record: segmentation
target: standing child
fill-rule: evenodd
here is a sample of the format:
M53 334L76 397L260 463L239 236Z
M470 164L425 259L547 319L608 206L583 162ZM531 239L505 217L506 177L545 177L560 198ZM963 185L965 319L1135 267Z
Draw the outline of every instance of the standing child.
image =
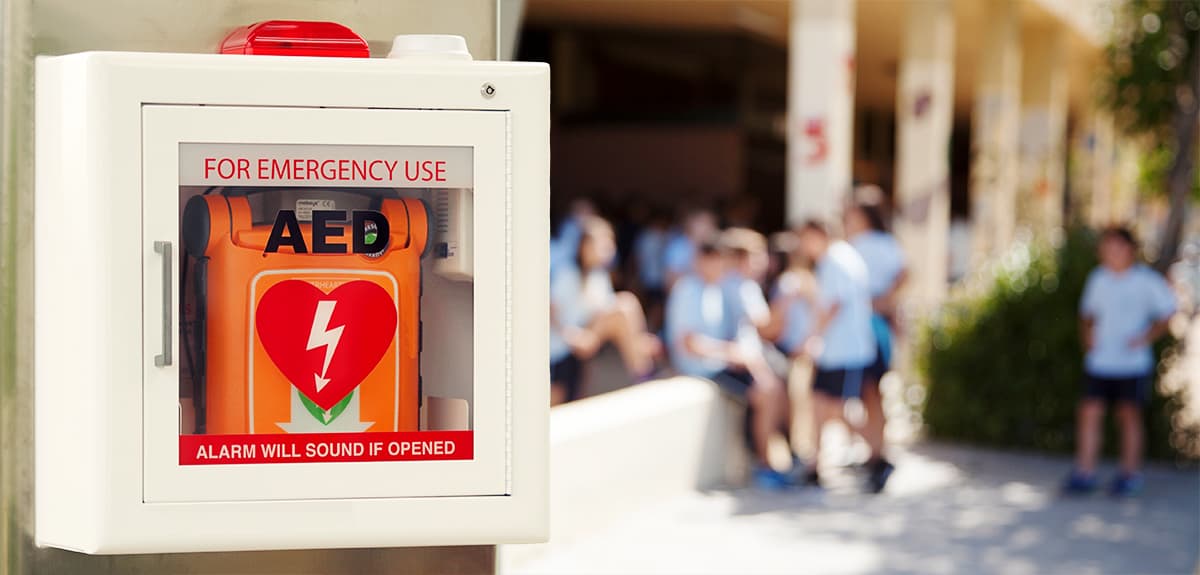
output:
M784 268L775 280L769 305L771 317L763 336L773 341L776 347L790 359L795 360L804 357L803 346L812 330L818 293L812 262L800 250L797 236L791 232L785 232L775 236L776 249L786 254Z
M1151 345L1166 333L1168 320L1175 310L1174 296L1166 282L1158 273L1136 261L1137 245L1129 229L1118 227L1103 231L1099 247L1100 266L1092 272L1087 280L1080 305L1080 331L1086 353L1084 363L1084 395L1079 405L1077 420L1077 449L1075 467L1065 482L1064 490L1069 493L1089 493L1097 487L1096 463L1101 441L1101 427L1106 407L1115 404L1115 414L1121 431L1120 468L1109 489L1114 496L1132 496L1140 492L1143 482L1140 470L1143 447L1143 429L1142 410L1149 396L1155 366Z
M785 268L774 281L770 303L770 319L766 328L761 331L763 337L773 342L772 348L783 356L790 404L788 438L793 454L793 475L799 476L809 467L801 462L800 455L811 455L812 404L811 391L812 359L804 353L803 345L812 332L818 293L811 263L799 252L794 234L788 232L775 238L776 249L787 254ZM793 387L791 380L793 375L797 378Z
M800 229L799 241L802 252L809 260L814 262L819 294L815 321L804 347L805 353L814 358L816 367L813 382L813 461L805 482L820 486L819 471L822 431L826 423L842 419L846 399L859 398L865 370L875 360L876 342L871 323L871 304L866 265L856 251L846 242L833 240L824 224L811 220Z
M906 265L904 255L896 238L887 232L882 208L878 203L860 201L846 211L845 224L849 242L861 256L866 266L872 305L872 326L876 340L876 359L864 374L862 398L867 417L862 433L872 452L867 464L869 489L876 493L882 491L894 468L884 455L884 435L886 422L879 383L890 369L894 338L893 330L896 320L898 293L906 278Z

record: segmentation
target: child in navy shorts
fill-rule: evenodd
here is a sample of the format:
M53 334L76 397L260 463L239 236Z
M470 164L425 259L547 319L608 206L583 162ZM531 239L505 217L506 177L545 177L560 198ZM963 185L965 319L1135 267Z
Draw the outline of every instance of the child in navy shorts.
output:
M1143 429L1142 410L1149 396L1155 367L1151 344L1166 333L1168 319L1176 311L1173 293L1161 275L1136 261L1137 245L1130 231L1123 228L1111 228L1102 233L1099 249L1100 265L1089 275L1080 304L1080 329L1085 351L1083 393L1077 416L1077 450L1075 466L1064 485L1066 493L1082 494L1092 492L1097 486L1096 463L1100 447L1101 427L1106 407L1114 406L1121 433L1120 468L1110 487L1110 493L1119 496L1137 495L1143 483L1140 471L1143 446Z
M818 293L814 320L802 351L814 359L815 367L813 382L813 462L805 480L807 484L820 485L819 467L823 429L828 421L841 420L846 399L860 399L865 370L876 360L876 341L871 322L872 311L866 264L852 246L843 241L834 240L824 224L818 221L809 221L798 231L799 249L813 263Z

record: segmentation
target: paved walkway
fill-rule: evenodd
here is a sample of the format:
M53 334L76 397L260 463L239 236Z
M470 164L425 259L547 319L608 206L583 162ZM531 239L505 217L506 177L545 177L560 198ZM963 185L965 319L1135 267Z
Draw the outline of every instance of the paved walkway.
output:
M885 495L861 495L855 473L847 469L830 476L827 490L798 490L781 494L749 489L695 493L638 512L588 538L554 550L528 564L507 567L506 573L543 574L674 573L685 574L856 573L1074 573L1196 573L1200 552L1200 471L1158 467L1147 470L1147 494L1133 501L1115 501L1102 494L1082 499L1062 499L1055 490L1069 463L1065 459L921 443L898 453L898 469Z

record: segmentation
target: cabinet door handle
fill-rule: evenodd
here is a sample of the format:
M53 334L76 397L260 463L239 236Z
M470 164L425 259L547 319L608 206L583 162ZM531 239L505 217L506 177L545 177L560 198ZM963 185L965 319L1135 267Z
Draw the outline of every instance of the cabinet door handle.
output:
M162 254L163 277L162 308L162 353L154 357L155 366L163 367L172 365L172 329L173 317L172 294L172 243L168 241L154 241L153 246L155 252Z

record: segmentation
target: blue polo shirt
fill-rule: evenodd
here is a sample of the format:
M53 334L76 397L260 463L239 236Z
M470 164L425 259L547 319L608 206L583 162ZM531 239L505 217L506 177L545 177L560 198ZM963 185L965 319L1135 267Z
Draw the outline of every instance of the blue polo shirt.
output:
M578 248L583 234L583 229L577 217L569 216L562 221L558 234L550 239L550 274L552 278L561 269L574 264L578 252Z
M1150 344L1130 346L1130 342L1145 333L1153 322L1169 318L1176 310L1175 297L1164 278L1148 267L1138 264L1120 273L1101 266L1092 271L1087 280L1080 304L1080 315L1093 321L1093 347L1085 355L1085 369L1090 375L1107 378L1140 377L1150 375L1154 368L1154 359Z
M780 275L774 288L771 306L783 305L787 306L784 312L784 324L780 333L775 342L779 348L787 354L792 355L801 351L800 347L811 334L815 319L813 313L812 302L802 297L803 281L799 272L789 270Z
M850 240L851 244L859 254L863 260L867 269L868 283L872 297L878 297L886 293L894 283L905 267L905 257L899 244L892 235L881 231L870 230L859 234Z
M730 272L721 281L725 311L725 321L727 334L753 349L761 349L761 343L756 324L768 321L770 316L770 310L759 284L737 272Z
M664 287L666 274L664 256L665 247L668 237L667 231L651 228L647 228L640 233L635 241L633 250L637 260L639 280L645 288L660 289Z
M671 289L665 313L665 332L672 362L679 373L696 377L710 378L726 368L726 364L721 361L702 357L691 353L685 348L684 339L689 334L703 335L714 339L730 341L727 327L724 292L720 283L707 284L693 273L680 278Z
M554 320L550 332L550 359L552 364L566 358L571 352L570 347L554 324L579 328L586 327L598 313L612 306L616 298L609 273L604 269L599 269L583 274L573 262L568 262L551 278L550 297Z
M819 293L819 308L824 311L837 304L840 310L830 323L823 335L824 346L820 356L816 358L816 365L822 369L859 369L867 367L876 359L876 340L871 322L872 310L866 265L855 249L844 241L834 241L817 264L815 271Z
M665 273L683 274L692 273L696 250L692 240L678 230L668 235L663 251L663 258Z

